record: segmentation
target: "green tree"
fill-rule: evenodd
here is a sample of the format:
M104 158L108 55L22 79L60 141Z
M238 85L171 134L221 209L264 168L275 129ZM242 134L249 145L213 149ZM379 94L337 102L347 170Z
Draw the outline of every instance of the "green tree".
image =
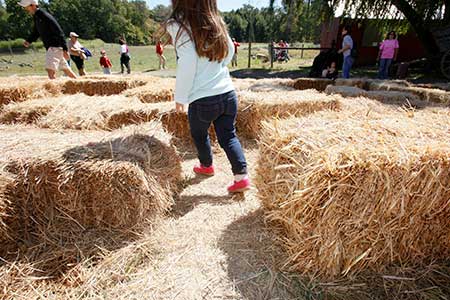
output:
M152 11L152 16L154 21L160 23L166 20L170 17L172 9L171 10L171 6L159 5L158 5L154 7Z
M16 0L5 0L6 8L6 12L8 13L7 20L8 24L7 29L8 30L7 34L8 38L14 39L19 38L27 38L31 31L33 24L32 17L28 15L24 9L18 5Z

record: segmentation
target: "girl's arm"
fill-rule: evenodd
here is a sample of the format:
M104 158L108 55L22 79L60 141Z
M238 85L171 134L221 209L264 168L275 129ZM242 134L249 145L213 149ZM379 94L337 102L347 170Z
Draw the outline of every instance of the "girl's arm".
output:
M229 35L227 36L228 42L228 54L226 58L224 59L223 64L225 66L229 64L231 62L234 55L234 50L235 52L234 45L234 44L232 40Z
M175 93L175 102L182 104L188 104L189 100L189 95L192 89L197 67L198 57L194 44L186 32L179 32L180 26L172 23L167 26L167 30L171 36L174 46L176 50L177 60L176 82Z

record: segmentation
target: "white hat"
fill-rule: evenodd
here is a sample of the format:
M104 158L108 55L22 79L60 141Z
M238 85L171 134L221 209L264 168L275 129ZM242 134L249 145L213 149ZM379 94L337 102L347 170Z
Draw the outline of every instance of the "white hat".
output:
M69 35L71 37L79 37L79 35L74 32L70 32Z
M38 4L37 0L22 0L17 4L23 7L27 7L31 5L38 5Z

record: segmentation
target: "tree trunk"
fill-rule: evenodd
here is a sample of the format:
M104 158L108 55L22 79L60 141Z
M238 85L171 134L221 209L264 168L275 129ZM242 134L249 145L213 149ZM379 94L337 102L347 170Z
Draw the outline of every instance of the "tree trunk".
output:
M427 58L434 62L440 53L439 49L435 41L430 28L426 25L424 21L420 16L409 3L404 0L394 0L393 3L398 10L402 12L409 22L416 33L418 38L425 50Z
M296 0L290 0L288 4L288 11L286 27L285 34L285 38L287 41L290 37L292 31L293 21L295 13L294 6L295 8Z

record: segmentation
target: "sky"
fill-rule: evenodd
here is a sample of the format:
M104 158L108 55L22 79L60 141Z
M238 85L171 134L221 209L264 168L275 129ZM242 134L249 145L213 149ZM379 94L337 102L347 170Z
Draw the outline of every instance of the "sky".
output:
M270 1L268 0L218 0L219 9L222 11L228 11L242 7L245 4L250 4L255 7L261 8L262 7L266 7L268 6ZM151 8L159 4L168 5L171 3L171 0L147 0L147 2Z

